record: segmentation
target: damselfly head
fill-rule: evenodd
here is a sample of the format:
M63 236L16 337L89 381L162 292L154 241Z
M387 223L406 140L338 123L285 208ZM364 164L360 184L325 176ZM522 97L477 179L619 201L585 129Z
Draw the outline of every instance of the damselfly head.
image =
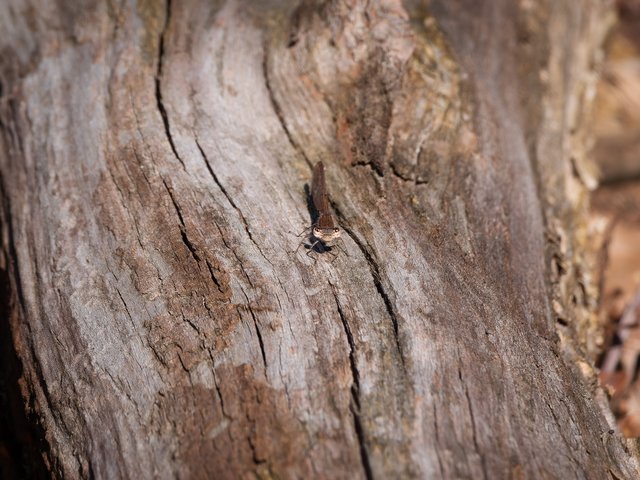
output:
M313 236L325 244L331 247L331 243L338 239L342 233L338 227L330 228L323 228L313 227Z

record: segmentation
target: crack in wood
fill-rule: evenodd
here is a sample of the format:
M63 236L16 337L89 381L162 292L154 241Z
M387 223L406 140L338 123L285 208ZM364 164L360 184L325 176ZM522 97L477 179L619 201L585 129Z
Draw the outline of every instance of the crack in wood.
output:
M181 239L195 261L199 265L202 260L195 246L189 238L187 233L183 215L180 207L175 198L171 187L166 183L165 179L161 177L162 182L168 193L177 215L180 223L180 229ZM205 258L204 260L212 282L220 293L225 295L227 294L221 282L219 281L214 272L214 268L208 258Z
M164 105L163 100L161 86L161 81L164 57L165 55L165 35L169 24L171 12L171 0L166 0L166 8L165 21L159 37L159 46L157 68L155 79L155 94L157 107L161 115L164 127L165 133L173 153L176 158L181 164L183 168L186 172L186 165L178 153L171 133L169 120L167 111Z
M407 176L403 174L399 171L397 166L394 162L390 162L390 170L393 176L394 176L404 182L411 183L415 184L416 182L415 178L412 178L412 176Z
M407 374L406 364L399 336L399 327L398 316L389 297L382 284L379 267L376 261L361 241L347 225L344 217L337 206L332 203L335 214L339 218L341 227L359 248L366 260L369 267L376 290L382 299L387 313L391 320L393 329L396 346L399 356L400 362L406 378Z
M137 331L137 328L132 316L120 290L116 287L115 288L115 289L124 307L131 324L132 324L133 330L134 332Z
M209 271L212 282L214 283L221 294L226 294L226 293L221 284L218 280L213 271L214 270L209 260L205 258L205 262ZM206 306L206 301L205 303L205 308Z
M556 413L548 400L546 400L545 403L549 410L555 423L558 428L559 434L562 440L568 448L572 448L573 442L566 436L564 431L561 426L560 420L556 414ZM580 469L583 475L583 479L587 477L586 473L574 456L565 455L565 458L567 458L574 464L576 468Z
M197 252L195 247L191 241L190 241L186 232L186 226L182 214L181 209L178 204L174 196L171 188L167 184L164 178L161 178L163 184L168 193L178 217L180 222L180 230L182 242L184 243L191 255L198 264L201 259ZM217 281L213 281L217 285L219 285Z
M484 455L481 451L478 444L476 427L475 422L475 418L470 396L465 382L464 381L461 368L458 368L458 376L462 386L466 400L471 422L472 432L472 439L475 451L479 456L481 460L481 464L483 473L483 478L490 478L487 471L486 464L486 460ZM458 354L459 362L461 357Z
M360 167L367 168L377 176L377 179L381 179L384 178L384 170L380 166L373 162L369 160L360 160L352 162L351 167Z
M438 419L437 406L435 399L433 399L433 405L434 425L435 447L434 449L436 456L441 477L441 479L445 479L444 469L441 457L438 448L440 440L439 435Z
M342 309L334 286L330 282L337 309L347 340L349 347L349 360L352 376L351 394L352 400L350 408L354 422L354 428L359 446L361 461L366 478L369 480L373 479L373 475L366 443L365 435L361 417L360 378L355 355L356 349L351 329Z
M184 228L181 228L180 231L182 240L185 245L194 259L197 263L200 262L200 258L196 251L195 247L193 245L189 239ZM214 281L215 284L218 285L218 281ZM211 270L209 270L210 272L211 274Z
M213 353L210 348L207 348L208 353L212 363L211 367L215 389L217 393L218 398L220 402L220 407L224 418L232 422L233 418L225 411L225 405L224 400L221 389L215 370L215 361L213 355Z
M185 316L183 312L181 310L181 314L182 320L183 322L188 324L196 333L199 337L200 334L200 331L196 324L194 324L192 320Z
M269 77L268 68L268 57L269 51L265 41L263 52L263 59L262 63L263 75L270 102L278 120L281 125L286 136L289 142L296 152L300 154L308 165L312 168L312 163L303 150L294 139L285 121L283 113L275 97L275 94Z
M251 303L244 289L241 288L243 294L247 302L246 307L253 321L255 331L258 341L260 349L263 362L265 379L267 376L267 361L265 349L262 334L260 330L256 316L251 305ZM240 311L238 308L238 312L240 315Z
M249 227L248 221L240 209L236 204L225 188L222 184L212 168L208 158L198 140L196 136L195 141L196 145L202 157L208 171L212 178L231 206L237 213L250 240L255 246L265 260L273 267L273 263L266 257L259 244L254 238Z

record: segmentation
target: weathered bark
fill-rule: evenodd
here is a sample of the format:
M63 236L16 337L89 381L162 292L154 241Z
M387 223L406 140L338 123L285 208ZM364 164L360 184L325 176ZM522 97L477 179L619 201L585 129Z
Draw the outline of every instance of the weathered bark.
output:
M35 0L7 0L0 5L1 161L2 223L13 345L22 364L21 391L47 442L44 458L53 474L70 478L268 477L289 478L632 478L639 468L601 409L587 361L576 367L582 343L570 340L590 312L587 272L581 270L580 215L585 195L578 119L603 5L597 0L538 2L439 0L424 4L394 0L309 2L171 1L53 3ZM333 262L292 253L300 241L295 235L310 222L304 188L312 163L325 161L330 195L342 226L346 253Z

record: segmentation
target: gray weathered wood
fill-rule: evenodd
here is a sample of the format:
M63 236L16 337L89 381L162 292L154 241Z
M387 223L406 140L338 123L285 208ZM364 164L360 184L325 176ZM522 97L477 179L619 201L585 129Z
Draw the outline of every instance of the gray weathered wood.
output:
M402 3L398 0L309 2L176 1L66 2L7 0L0 5L1 167L3 241L15 314L11 318L14 346L23 364L22 393L39 419L49 448L44 455L53 474L67 478L355 478L633 478L638 472L637 460L627 451L599 406L597 389L574 365L581 346L557 334L556 319L577 323L580 306L569 301L584 281L576 270L579 242L571 232L584 202L580 165L570 159L580 103L597 35L593 27L604 9L600 0L531 2L457 0ZM344 229L344 254L333 261L292 254L300 241L295 235L310 223L304 186L316 161L324 160L333 206Z

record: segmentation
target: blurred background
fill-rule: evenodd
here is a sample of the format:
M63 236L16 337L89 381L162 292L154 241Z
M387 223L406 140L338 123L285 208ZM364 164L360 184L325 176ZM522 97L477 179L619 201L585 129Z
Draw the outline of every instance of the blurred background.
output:
M599 169L600 185L591 195L591 222L600 225L604 233L600 258L600 317L605 325L600 362L601 379L608 393L621 430L628 437L640 437L640 384L638 376L640 348L640 0L617 0L617 19L604 45L605 60L600 67L600 78L593 113L592 126L594 145L590 156Z

